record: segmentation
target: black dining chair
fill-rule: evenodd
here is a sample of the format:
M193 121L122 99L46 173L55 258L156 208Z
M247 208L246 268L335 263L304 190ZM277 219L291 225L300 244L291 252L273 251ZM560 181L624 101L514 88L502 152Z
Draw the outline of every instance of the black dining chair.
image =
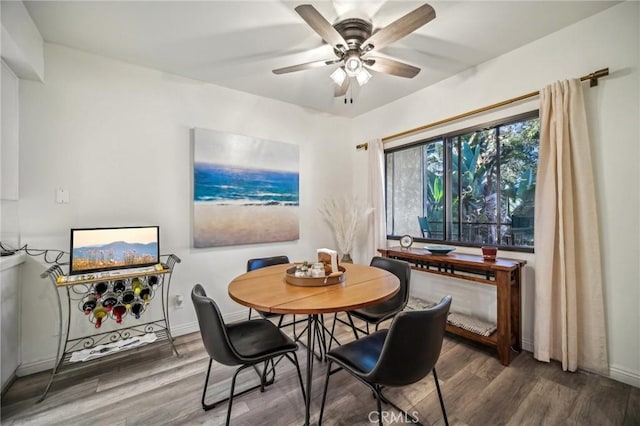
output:
M321 426L330 376L338 371L345 370L372 390L377 401L378 424L382 425L381 403L389 404L413 422L420 424L419 420L389 401L382 393L382 387L398 387L410 385L422 379L432 371L445 423L448 426L448 420L437 376L435 367L441 352L447 317L452 300L451 296L445 296L436 306L423 310L402 312L396 315L389 329L381 330L331 350L327 353L328 364L319 420ZM333 362L338 364L338 368L331 370Z
M248 272L270 266L290 263L289 258L283 255L275 256L263 258L255 258L247 260L247 272ZM269 319L278 318L278 327L281 328L292 326L293 328L294 341L298 341L300 335L296 334L296 324L302 323L306 323L306 319L296 320L296 316L294 314L292 321L285 323L283 321L286 315L267 312L255 310L262 318ZM248 319L251 319L253 309L249 308L249 312Z
M336 321L346 324L352 328L355 338L358 339L358 331L364 334L370 334L369 324L375 325L375 330L377 331L381 323L393 317L404 309L408 303L410 290L411 268L410 263L400 260L377 256L372 258L370 265L371 266L386 270L397 276L400 282L400 288L398 293L388 300L372 306L346 312L349 323L343 320L338 318L338 313L335 314L331 332L331 338L329 349L331 349L331 344L335 341L334 334ZM367 329L363 329L356 326L353 320L354 317L365 322Z
M298 345L274 325L271 321L264 319L247 320L230 324L225 324L217 304L208 296L201 284L195 284L191 296L197 316L202 339L210 358L201 401L204 410L210 410L220 403L228 400L226 423L229 426L233 398L258 388L262 391L275 380L275 367L284 356L295 365L302 391L303 399L305 402L305 393L296 353ZM231 366L239 366L233 375L229 397L212 403L205 402L212 364L214 360L224 365ZM260 379L260 384L234 395L236 379L239 372L250 367L254 368ZM258 364L264 364L262 372L257 368ZM268 373L272 375L271 379L267 380ZM273 360L279 357L277 361Z
M249 259L247 263L246 271L248 272L270 266L290 263L288 256L280 255L282 256L275 256L263 258L259 258ZM256 311L261 317L266 319L279 317L278 328L283 326L282 322L283 322L284 315L271 313L269 312L264 312L256 310ZM252 314L252 310L253 309L249 308L249 313L248 318L250 321Z

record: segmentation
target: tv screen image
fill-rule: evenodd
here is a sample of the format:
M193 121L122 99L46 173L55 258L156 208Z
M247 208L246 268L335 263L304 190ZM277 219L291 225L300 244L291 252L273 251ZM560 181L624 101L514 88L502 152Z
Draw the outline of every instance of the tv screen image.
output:
M84 274L93 272L140 267L154 265L160 263L159 240L159 226L143 226L139 227L87 228L71 229L70 269L69 274Z

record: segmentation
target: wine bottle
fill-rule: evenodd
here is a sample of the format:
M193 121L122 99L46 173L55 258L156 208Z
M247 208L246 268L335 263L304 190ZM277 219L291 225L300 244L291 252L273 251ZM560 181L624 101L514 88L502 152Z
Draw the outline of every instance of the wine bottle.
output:
M152 287L156 286L158 284L159 280L158 276L156 275L150 275L152 276L148 276L147 281L148 285Z
M126 309L125 305L119 304L114 306L112 310L112 314L116 317L115 318L116 323L120 324L122 322L122 318L125 313L126 313Z
M135 295L133 291L132 290L128 290L123 293L122 297L122 301L125 305L126 308L130 308L131 304L134 300L135 299Z
M102 324L103 319L106 317L107 313L106 309L101 305L99 303L93 310L93 315L96 321L95 326L95 328L100 328Z
M91 294L87 294L83 299L83 302L82 309L86 315L88 315L93 311L96 306L97 302L97 298L95 294L93 293L89 293Z
M131 283L131 288L136 295L139 295L142 289L143 285L140 279L138 278L133 278L132 282Z
M121 293L125 291L126 287L124 281L125 280L115 280L113 286L113 290L117 293Z
M112 309L117 303L117 297L115 293L113 292L108 292L103 295L102 300L102 304L109 313Z
M142 299L143 300L145 305L149 303L151 296L151 288L148 286L144 286L146 287L143 287L139 295L140 299Z
M106 282L99 282L94 285L95 292L96 292L98 297L99 297L108 290L108 283Z
M136 302L131 305L131 311L137 320L138 319L139 319L144 309L144 308L143 304L139 302Z

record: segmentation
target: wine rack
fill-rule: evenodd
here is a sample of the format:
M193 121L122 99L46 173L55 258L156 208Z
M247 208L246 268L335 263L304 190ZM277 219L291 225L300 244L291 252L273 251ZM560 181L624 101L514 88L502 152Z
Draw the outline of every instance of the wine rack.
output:
M41 274L41 278L49 278L54 287L57 298L59 318L59 337L55 363L47 386L38 402L44 400L55 377L64 367L72 365L71 356L75 352L94 348L99 345L103 345L155 332L157 337L156 341L163 340L168 342L176 356L180 356L174 344L170 329L168 304L171 276L176 264L182 262L175 254L162 255L163 262L155 267L119 271L82 276L65 276L59 265L54 265ZM71 337L72 322L75 326L84 319L92 324L92 332L82 333L77 337ZM157 303L161 305L162 314L147 312L148 308ZM98 357L95 361L103 359Z

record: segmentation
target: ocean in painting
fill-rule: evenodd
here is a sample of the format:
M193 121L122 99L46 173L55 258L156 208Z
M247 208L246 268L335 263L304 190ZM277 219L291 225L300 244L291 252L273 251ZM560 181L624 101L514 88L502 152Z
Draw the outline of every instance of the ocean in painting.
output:
M218 205L246 205L299 206L299 172L294 172L254 169L200 162L195 162L194 167L194 202L206 202Z

